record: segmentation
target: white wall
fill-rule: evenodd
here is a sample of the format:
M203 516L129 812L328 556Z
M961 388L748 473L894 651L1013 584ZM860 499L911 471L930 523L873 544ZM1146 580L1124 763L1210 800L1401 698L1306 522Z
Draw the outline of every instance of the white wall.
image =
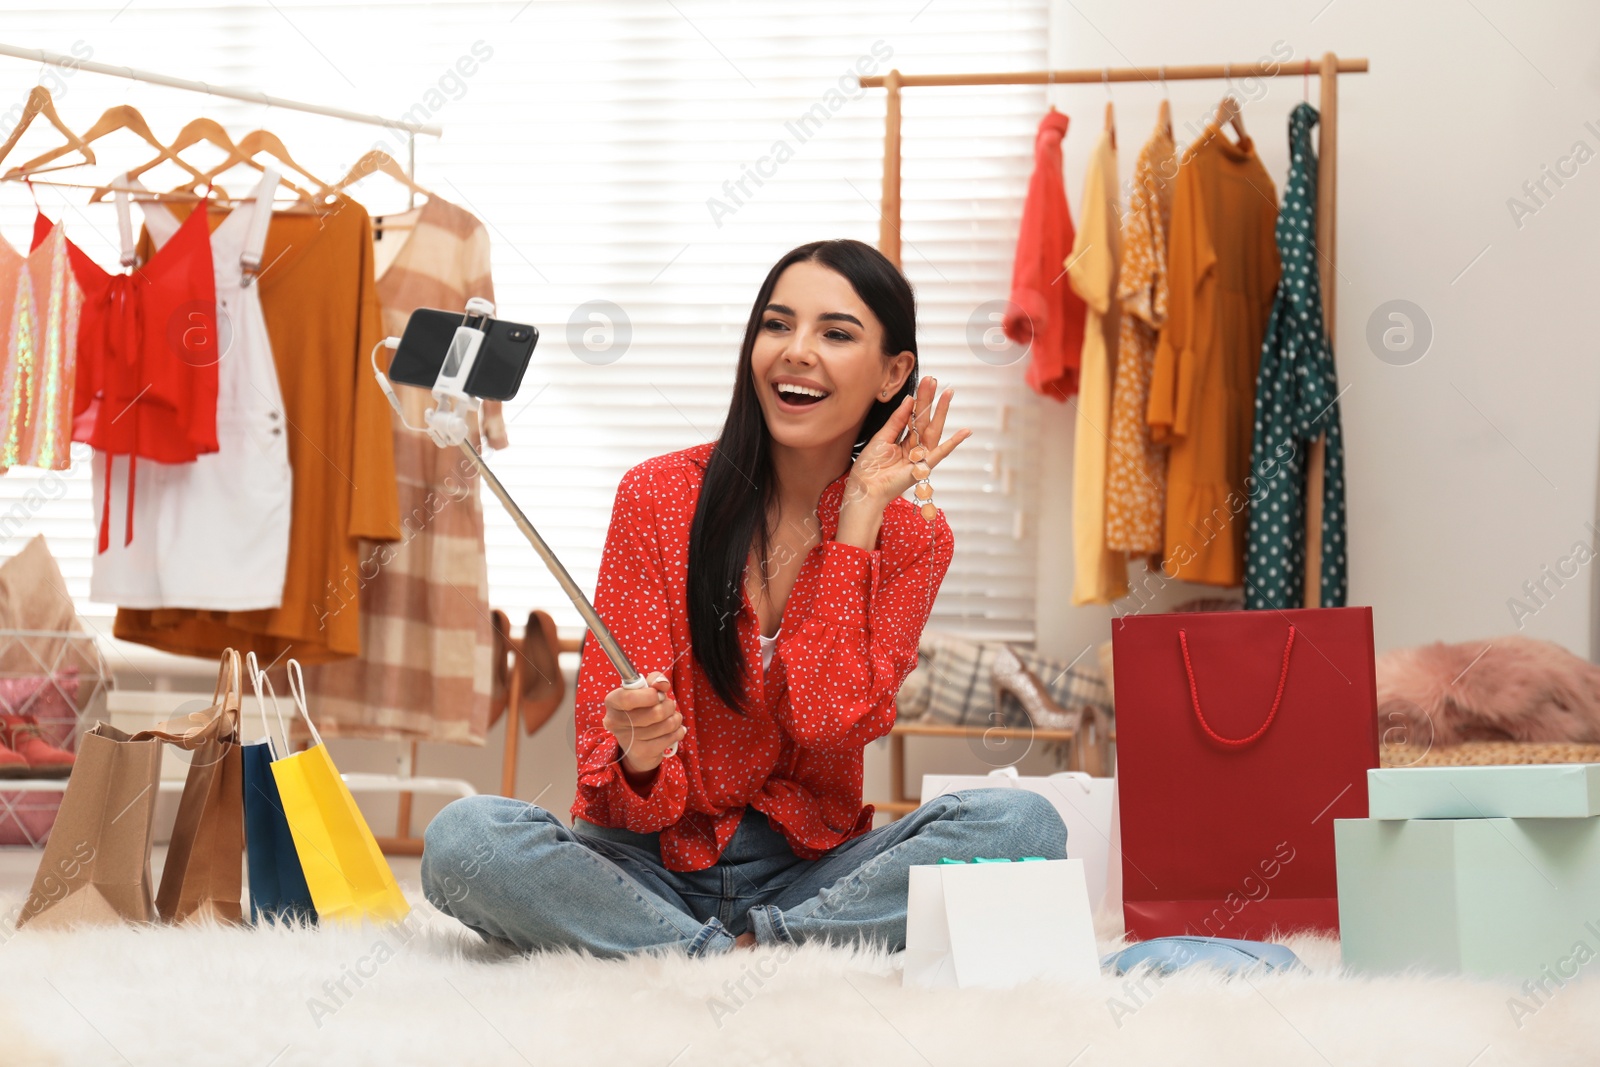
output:
M1595 242L1600 225L1600 159L1565 165L1570 177L1537 207L1521 187L1576 149L1600 155L1600 6L1577 2L1309 0L1303 3L1233 0L1202 5L1058 0L1052 12L1052 51L1057 68L1253 61L1292 50L1294 67L1327 51L1370 59L1370 73L1340 77L1337 340L1347 461L1351 604L1373 606L1377 648L1486 638L1518 631L1507 600L1519 596L1534 613L1521 619L1521 632L1590 655L1593 568L1569 562L1564 584L1543 576L1581 541L1593 546L1600 383L1590 311L1596 304ZM1295 76L1239 87L1245 124L1281 191L1288 112L1302 97L1302 78ZM1432 326L1433 342L1421 360L1401 367L1380 361L1366 342L1368 320L1381 305L1397 298L1416 303ZM1065 145L1065 162L1074 213L1106 96L1100 85L1054 87L1051 100L1076 120ZM1041 571L1041 628L1052 648L1070 655L1105 634L1109 610L1060 607L1063 579ZM1114 85L1124 178L1154 120L1160 86ZM1171 82L1169 87L1180 146L1223 94L1221 82ZM1070 472L1071 413L1058 409L1049 415L1051 460ZM1057 566L1070 566L1070 527L1058 510L1045 541L1056 545ZM1537 211L1515 222L1506 202L1517 195ZM1528 599L1522 583L1543 579L1547 592Z

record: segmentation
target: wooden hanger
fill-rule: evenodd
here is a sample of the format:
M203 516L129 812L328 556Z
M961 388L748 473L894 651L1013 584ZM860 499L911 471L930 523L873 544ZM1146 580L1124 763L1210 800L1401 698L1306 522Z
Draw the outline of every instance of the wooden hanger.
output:
M1158 107L1158 115L1157 122L1158 128L1163 130L1169 140L1173 137L1170 102L1165 75L1165 64L1160 67L1160 78L1163 95Z
M257 198L253 195L230 196L216 186L212 186L212 195L194 192L184 186L172 191L151 190L140 188L131 188L127 190L131 199L138 201L176 202L191 202L205 200L212 204L252 202ZM25 178L31 185L74 189L93 190L100 194L115 190L115 186ZM275 204L275 211L292 213L313 213L322 209L314 202L303 202L298 200Z
M1241 106L1235 97L1230 95L1224 97L1219 103L1213 123L1220 129L1223 125L1231 123L1240 142L1248 141L1248 137L1242 123Z
M386 152L380 149L374 149L369 151L356 162L348 173L328 191L334 192L343 191L348 187L375 173L382 173L391 177L418 195L433 197L433 193L417 184L395 160Z
M295 160L279 137L270 131L263 129L258 129L245 135L238 143L240 150L252 158L261 152L265 152L306 179L309 185L320 191L327 184L309 172ZM306 200L314 200L315 194L307 190L302 190L285 180L284 184Z
M85 162L91 164L95 163L95 157L89 146L64 124L56 112L50 92L42 86L35 86L30 92L25 103L22 114L17 124L0 148L0 160L4 159L15 146L35 118L42 113L68 143L61 152L76 150L84 156Z
M118 105L105 111L91 128L82 135L81 141L86 144L94 142L119 129L127 129L161 152L158 161L170 159L195 176L201 176L198 170L174 154L155 137L141 113L130 105ZM73 145L63 145L30 160L7 172L3 177L7 180L38 173L44 173L75 168L85 163L73 163L63 166L46 168L42 166L74 150Z
M1107 96L1105 112L1104 128L1109 137L1109 143L1113 150L1116 148L1116 135L1114 115L1114 110L1109 81L1109 67L1103 69L1103 83Z
M227 170L243 162L263 171L265 166L253 157L264 151L307 179L312 186L325 189L325 184L296 162L278 136L266 129L258 129L245 135L234 145L241 159L231 158L197 178L196 182L179 187L173 191L199 193L202 187ZM316 194L280 176L280 184L294 192L306 204L316 204Z
M1243 127L1241 106L1236 98L1232 94L1231 63L1224 64L1224 76L1230 91L1220 101L1214 119L1214 124L1219 130L1225 123L1231 123L1235 131L1237 141L1241 144L1248 142L1248 137Z
M219 171L240 162L247 161L221 125L214 120L203 118L196 118L184 126L175 139L166 149L165 154L127 171L128 178L136 178L164 161L202 142L208 142L222 149L228 156L228 160ZM96 189L89 199L90 203L100 202L113 188L108 185ZM219 191L226 195L219 187L213 187Z
M342 192L350 186L375 173L382 173L392 178L414 193L432 199L435 194L416 183L388 153L380 149L372 149L360 158L340 181L330 188L324 188L323 194ZM380 225L374 220L374 228L389 229L407 229L413 226L408 223L385 223Z

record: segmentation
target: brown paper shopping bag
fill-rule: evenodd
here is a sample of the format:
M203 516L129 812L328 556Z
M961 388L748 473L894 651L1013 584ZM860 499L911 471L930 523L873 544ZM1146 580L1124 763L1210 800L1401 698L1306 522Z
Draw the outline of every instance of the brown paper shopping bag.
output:
M160 919L175 922L209 918L232 923L242 923L242 870L245 845L240 720L242 666L238 651L230 648L223 653L211 706L133 736L159 738L184 750L189 766L155 902Z
M16 926L52 927L155 920L149 860L163 741L155 738L138 738L101 721L81 736L74 767L27 901Z

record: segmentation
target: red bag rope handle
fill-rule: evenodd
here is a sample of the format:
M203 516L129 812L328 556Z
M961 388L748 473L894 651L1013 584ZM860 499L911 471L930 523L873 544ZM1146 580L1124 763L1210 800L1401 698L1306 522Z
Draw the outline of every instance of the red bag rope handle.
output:
M1284 652L1281 673L1272 707L1265 721L1257 731L1246 738L1234 739L1224 737L1213 730L1202 713L1185 630L1179 629L1179 637L1195 715L1207 735L1219 744L1241 748L1258 740L1272 724L1279 709L1286 682L1290 654L1295 636L1295 627L1290 623Z

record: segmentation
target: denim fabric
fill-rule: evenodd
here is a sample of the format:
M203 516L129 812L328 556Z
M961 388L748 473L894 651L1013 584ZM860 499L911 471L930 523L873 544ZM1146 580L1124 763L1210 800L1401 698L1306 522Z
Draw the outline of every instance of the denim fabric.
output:
M454 800L427 827L420 875L427 901L491 941L507 943L526 953L549 948L579 949L607 958L648 950L682 950L692 957L729 951L738 935L752 930L759 945L797 944L813 940L878 943L896 951L904 948L909 867L952 859L1043 857L1057 860L1066 856L1066 828L1052 805L1038 794L1020 790L976 789L941 795L896 821L842 844L816 861L800 860L765 815L749 807L718 863L698 872L673 872L661 865L657 836L597 826L580 819L569 829L553 813L523 801L488 794Z

